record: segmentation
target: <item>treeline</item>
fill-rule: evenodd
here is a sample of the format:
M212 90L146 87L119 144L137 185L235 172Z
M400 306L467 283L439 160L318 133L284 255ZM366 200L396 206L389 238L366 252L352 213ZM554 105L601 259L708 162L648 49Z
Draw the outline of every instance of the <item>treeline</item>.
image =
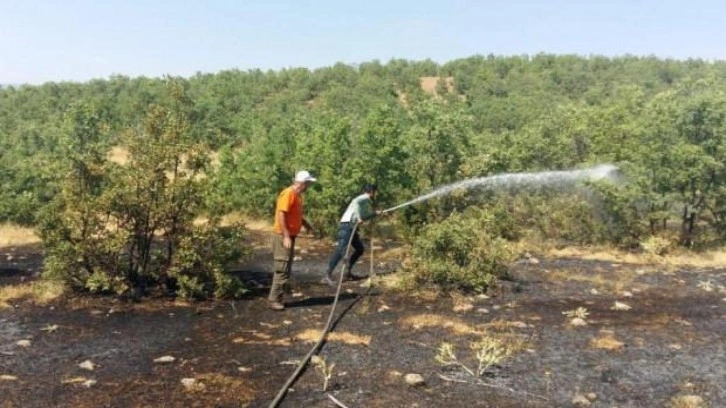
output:
M140 128L155 105L182 112L189 124L184 139L189 145L203 143L219 154L219 165L207 177L210 187L205 205L270 218L275 196L297 169L307 168L322 180L306 197L310 215L323 231L331 231L342 208L363 182L378 182L382 207L396 204L452 181L506 172L569 169L607 162L620 166L628 183L622 186L592 185L597 197L555 195L545 192L514 196L489 196L478 205L502 216L493 228L511 236L534 233L543 237L588 242L607 241L630 247L656 236L676 234L671 241L687 245L722 242L726 235L726 173L724 169L726 118L726 62L682 61L635 57L610 58L546 55L514 57L476 56L440 64L429 61L396 60L308 69L229 71L173 79L183 86L185 105L176 108L180 95L170 95L166 79L114 77L82 83L54 83L0 89L0 220L36 225L39 212L60 192L59 169L70 136L79 129L68 124L79 111L92 111L98 128L98 143L105 149L124 144L124 133ZM473 196L456 195L402 210L400 218L407 234L469 207Z

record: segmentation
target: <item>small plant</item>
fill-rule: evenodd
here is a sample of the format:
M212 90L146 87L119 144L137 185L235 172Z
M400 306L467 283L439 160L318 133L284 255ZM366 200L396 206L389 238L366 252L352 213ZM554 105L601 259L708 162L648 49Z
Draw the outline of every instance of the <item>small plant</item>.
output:
M699 281L698 286L697 284L698 288L699 288L707 292L710 292L714 290L712 282L709 280L705 281Z
M313 356L311 361L314 366L316 370L321 376L323 380L323 385L322 390L323 392L327 391L328 385L334 369L335 363L328 365L326 361L323 357L317 356Z
M579 318L584 320L589 314L589 313L586 308L582 307L578 307L577 309L562 312L562 314L571 318Z
M499 340L493 338L485 337L478 342L472 343L471 347L476 353L478 364L477 374L480 376L491 366L498 363L506 357L508 353Z
M648 254L661 256L667 254L673 246L673 242L670 239L658 236L651 236L646 239L640 243L641 246L644 252Z
M482 376L491 366L500 362L511 353L500 340L489 337L483 337L479 341L472 343L470 347L474 351L477 362L476 371L460 361L455 354L453 344L444 341L438 348L438 352L435 358L440 364L447 366L457 366L473 377L478 378Z

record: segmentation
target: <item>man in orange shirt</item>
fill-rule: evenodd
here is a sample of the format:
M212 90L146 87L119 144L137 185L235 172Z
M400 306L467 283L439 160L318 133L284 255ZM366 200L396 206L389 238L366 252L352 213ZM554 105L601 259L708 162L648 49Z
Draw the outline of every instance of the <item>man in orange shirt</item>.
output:
M294 256L295 239L303 226L310 233L313 229L303 216L303 200L302 195L313 182L318 181L307 171L303 170L296 173L292 185L281 191L278 197L275 212L273 246L274 268L273 278L268 299L270 308L274 310L284 310L283 295L289 279Z

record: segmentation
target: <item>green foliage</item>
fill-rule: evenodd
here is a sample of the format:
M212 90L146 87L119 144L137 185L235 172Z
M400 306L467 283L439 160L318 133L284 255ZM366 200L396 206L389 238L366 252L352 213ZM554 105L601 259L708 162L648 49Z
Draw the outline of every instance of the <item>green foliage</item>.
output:
M213 296L237 296L243 291L242 285L223 271L225 265L241 256L242 225L220 228L220 213L215 209L206 207L211 184L206 179L209 166L209 150L205 145L192 142L186 117L189 103L182 85L169 79L170 107L152 106L141 128L126 132L123 141L130 151L129 163L122 166L107 162L102 136L105 129L94 110L86 107L75 108L68 116L65 138L65 170L59 174L60 191L44 213L40 226L40 233L46 248L45 274L62 280L74 288L103 292L121 292L129 288L143 288L161 283L169 290L178 289L179 295L192 297Z
M477 55L448 62L394 60L335 65L316 69L294 68L275 71L231 70L174 79L179 89L169 93L166 79L114 76L85 83L50 83L39 85L0 88L0 221L59 224L43 213L59 210L80 235L67 234L74 240L106 235L122 206L135 214L123 225L132 237L147 236L143 213L154 210L180 222L190 222L179 207L161 205L171 192L194 198L184 204L196 210L207 206L271 219L276 194L289 183L294 172L304 167L319 176L320 182L306 194L306 213L322 233L331 235L340 212L366 181L380 185L379 207L389 207L457 180L510 172L579 168L593 163L613 163L627 170L627 187L598 187L596 195L580 196L513 198L501 203L501 215L510 214L515 236L529 235L580 243L602 240L634 247L645 237L676 228L680 245L691 246L713 236L716 242L726 240L725 96L726 64L722 62L660 60L653 57L586 57L539 54L528 56ZM403 233L413 237L426 225L446 219L451 212L486 204L478 194L462 193L424 202L401 211L395 219ZM204 173L205 181L168 183L161 175L138 177L128 168L134 166L146 174L154 173L151 162L156 161L162 173L179 169L152 145L136 141L130 134L167 143L163 134L184 134L180 145L189 146L191 163L183 178ZM164 251L152 246L107 262L158 267ZM133 164L114 167L103 160L111 145L131 149ZM433 95L421 89L420 78L434 76L443 77ZM75 193L97 204L68 210ZM210 149L219 154L220 166L213 171L205 160ZM150 203L132 199L144 188L157 200ZM128 237L99 248L113 255ZM175 225L160 215L148 219L149 225ZM86 184L59 183L59 175L74 177ZM69 264L83 267L83 250ZM168 145L169 157L188 157ZM92 216L98 208L110 211L106 218ZM135 186L117 189L122 179Z
M579 245L584 245L596 243L606 240L603 230L604 226L592 204L600 198L589 192L583 190L579 192L552 192L542 191L535 193L527 193L513 196L508 195L498 198L505 201L505 208L502 212L509 218L514 230L519 232L519 236L527 236L532 239L543 241L566 243L573 243Z
M491 236L480 224L481 220L474 217L467 217L459 213L455 213L440 223L429 225L423 229L412 245L411 263L408 267L408 273L413 274L415 280L421 284L430 283L453 289L460 288L482 292L492 285L495 278L507 275L507 263L512 260L513 253L508 244L503 238Z
M642 200L637 188L633 185L617 186L607 183L595 183L594 187L598 194L597 208L599 216L604 227L605 239L628 248L636 247L641 239L648 232L647 211L653 206Z

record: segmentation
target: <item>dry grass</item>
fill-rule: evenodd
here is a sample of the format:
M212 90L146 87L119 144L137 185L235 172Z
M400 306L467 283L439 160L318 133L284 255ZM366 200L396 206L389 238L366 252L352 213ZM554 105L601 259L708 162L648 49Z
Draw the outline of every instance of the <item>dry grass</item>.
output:
M29 299L37 304L44 305L57 298L63 294L64 288L61 283L50 281L36 281L34 282L0 287L0 309L2 309L10 307L10 302L22 299Z
M669 402L667 406L669 408L705 408L709 406L702 397L695 395L681 395L672 398Z
M372 338L370 335L363 335L347 332L330 332L327 337L327 341L329 342L333 341L351 345L361 345L368 346ZM298 340L308 342L316 342L320 337L322 331L314 329L307 329L294 336Z
M129 160L130 155L128 150L124 147L119 146L115 146L109 150L106 157L108 161L122 165L126 164Z
M624 345L624 343L619 341L614 337L614 333L607 331L601 331L598 337L591 339L590 346L597 349L602 349L612 351L619 351Z
M227 376L217 373L205 373L196 376L195 379L201 383L205 392L217 392L221 393L225 396L224 400L229 401L236 401L245 404L250 402L255 399L257 390L250 385L249 381L235 377Z
M468 335L472 334L483 335L484 331L470 325L459 319L453 318L449 316L430 314L418 314L400 319L399 323L403 326L415 329L416 330L433 327L444 328L449 330L458 335Z
M584 269L580 271L569 269L551 271L543 277L549 280L556 281L572 281L589 283L594 287L601 290L610 290L615 292L619 292L632 287L634 281L637 276L636 271L628 269L606 271L596 269Z
M32 244L40 242L39 238L31 228L27 228L7 223L0 224L0 247L23 245Z
M640 315L634 328L644 328L650 330L657 330L672 325L678 325L685 328L692 324L680 316L664 313L656 313L651 315L645 314Z
M241 213L236 212L225 215L222 220L222 225L230 225L236 223L243 223L247 229L251 231L262 232L268 232L272 231L272 220L263 220L251 218ZM272 213L269 217L272 218Z
M578 247L568 247L560 249L551 249L547 250L547 256L556 258L559 257L576 258L586 260L608 261L614 263L624 263L636 265L655 265L677 267L683 266L702 267L722 267L726 261L726 251L722 249L702 252L697 253L685 251L676 252L662 256L640 253L626 252L611 248L601 247L582 248Z
M120 146L113 146L107 153L106 158L108 161L122 165L124 165L129 162L130 157L130 153L126 147ZM218 168L220 164L219 152L211 152L209 155L210 163L213 168Z
M408 255L408 249L404 247L398 246L399 247L382 248L378 246L374 248L374 258L377 262L384 261L391 261L405 259ZM367 256L371 256L368 253Z
M454 77L420 77L419 80L421 89L425 92L431 94L437 94L439 82L443 80L445 84L446 88L449 93L453 92L454 88Z

